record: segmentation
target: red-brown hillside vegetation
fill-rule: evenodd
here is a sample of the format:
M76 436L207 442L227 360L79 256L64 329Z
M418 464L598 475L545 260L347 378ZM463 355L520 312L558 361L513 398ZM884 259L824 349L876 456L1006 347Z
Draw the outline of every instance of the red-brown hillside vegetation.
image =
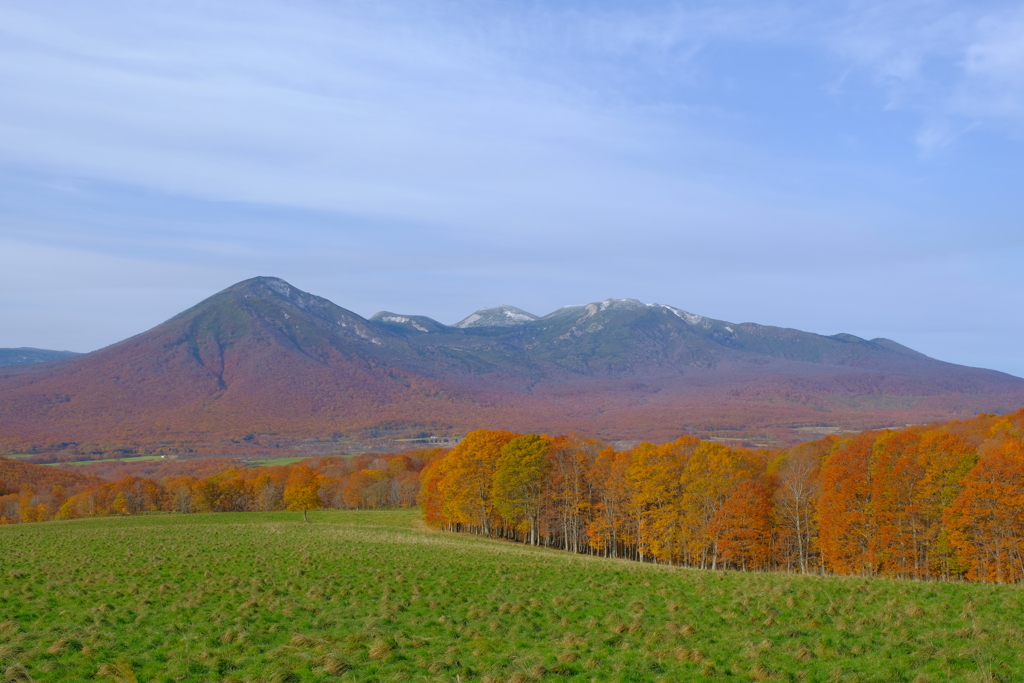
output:
M736 325L691 315L670 307L620 300L567 308L519 326L456 328L419 318L380 314L370 321L273 278L256 278L233 286L149 331L75 360L0 369L0 452L49 451L99 452L145 448L226 450L235 446L256 449L275 439L393 434L405 432L462 433L480 425L517 431L578 432L605 439L674 438L682 433L747 437L766 434L791 443L806 437L800 428L825 427L851 430L1007 412L1024 405L1024 380L997 372L953 365L931 359L884 339L865 340L847 335L826 336L751 324Z

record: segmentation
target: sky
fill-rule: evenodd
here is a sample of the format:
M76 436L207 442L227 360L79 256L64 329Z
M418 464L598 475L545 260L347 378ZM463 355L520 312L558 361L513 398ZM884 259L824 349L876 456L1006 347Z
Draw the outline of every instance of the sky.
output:
M976 1L706 2L279 1L169 2L5 0L0 9L0 345L91 351L145 330L235 282L258 275L273 275L367 317L380 310L426 315L450 325L482 307L511 304L542 316L564 305L627 297L674 306L713 318L895 340L939 359L1024 374L1024 3Z

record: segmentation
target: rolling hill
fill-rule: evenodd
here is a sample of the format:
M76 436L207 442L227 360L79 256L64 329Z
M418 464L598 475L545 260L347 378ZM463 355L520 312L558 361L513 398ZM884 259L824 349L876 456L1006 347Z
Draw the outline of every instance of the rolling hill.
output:
M74 352L40 349L27 347L19 348L0 348L0 367L14 366L52 361L75 357L80 354Z
M998 372L943 363L885 339L864 340L850 335L823 336L791 329L710 319L674 307L625 299L565 307L541 318L509 306L481 310L452 327L423 316L381 312L367 319L273 277L258 277L236 284L148 331L98 351L56 364L14 366L0 369L0 450L59 449L73 443L103 447L221 445L264 434L280 438L368 438L415 433L458 433L478 427L557 432L577 431L609 439L667 439L684 432L711 437L793 441L833 430L860 429L1004 412L1024 406L1024 380Z

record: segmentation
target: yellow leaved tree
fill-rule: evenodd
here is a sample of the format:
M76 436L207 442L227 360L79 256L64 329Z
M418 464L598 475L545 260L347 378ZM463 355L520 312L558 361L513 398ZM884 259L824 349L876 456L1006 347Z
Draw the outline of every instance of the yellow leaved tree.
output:
M511 439L502 449L497 462L492 485L492 495L497 512L508 523L518 530L529 531L529 544L538 545L538 522L543 500L545 479L550 466L547 456L553 441L545 435L528 434Z
M283 496L285 504L288 510L302 510L304 521L308 522L307 510L319 509L322 505L319 495L319 491L322 475L312 468L302 465L293 467L286 483Z

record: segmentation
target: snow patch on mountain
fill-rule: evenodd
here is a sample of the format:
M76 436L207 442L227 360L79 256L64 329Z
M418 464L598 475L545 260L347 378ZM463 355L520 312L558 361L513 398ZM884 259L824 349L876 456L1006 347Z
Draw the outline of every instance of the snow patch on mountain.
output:
M703 316L697 315L672 306L654 303L648 305L652 307L660 307L670 311L677 316L691 325L696 325L700 323L704 320Z
M482 327L489 326L508 327L523 324L537 320L539 317L520 309L507 305L481 309L454 325L454 327L461 328Z
M422 332L428 332L428 329L410 318L403 316L384 316L379 319L385 322L391 322L403 324L410 324L415 329Z

